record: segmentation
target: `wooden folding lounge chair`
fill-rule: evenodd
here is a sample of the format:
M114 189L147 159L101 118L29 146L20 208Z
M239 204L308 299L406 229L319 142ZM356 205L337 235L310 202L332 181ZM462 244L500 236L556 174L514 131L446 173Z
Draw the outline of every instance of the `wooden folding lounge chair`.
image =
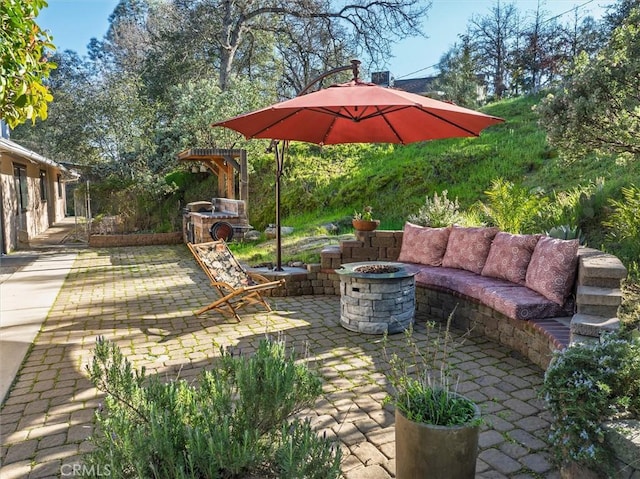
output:
M270 312L271 308L260 292L283 286L286 280L271 281L261 275L246 271L232 254L223 240L195 244L189 243L187 245L197 261L209 278L213 287L218 291L221 297L217 300L195 312L196 316L215 308L224 314L230 313L240 322L237 310L246 304L261 304Z

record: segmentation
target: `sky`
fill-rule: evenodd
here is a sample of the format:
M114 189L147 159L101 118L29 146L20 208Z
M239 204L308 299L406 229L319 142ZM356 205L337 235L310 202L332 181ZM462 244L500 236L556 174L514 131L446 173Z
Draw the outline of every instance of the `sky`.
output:
M441 56L458 40L458 34L464 33L471 17L486 15L498 0L432 0L432 6L423 27L428 38L408 38L397 43L393 50L393 56L381 70L389 70L396 79L405 78L417 78L437 74L436 66ZM49 6L42 10L36 22L53 36L53 42L59 51L70 49L82 55L86 54L86 48L91 38L102 39L108 28L108 19L119 0L48 0ZM540 0L543 4L543 9L553 16L563 14L558 21L570 21L573 17L572 9L577 7L580 15L590 15L600 19L605 10L605 6L614 3L614 0ZM530 13L536 9L539 0L511 0L522 14Z

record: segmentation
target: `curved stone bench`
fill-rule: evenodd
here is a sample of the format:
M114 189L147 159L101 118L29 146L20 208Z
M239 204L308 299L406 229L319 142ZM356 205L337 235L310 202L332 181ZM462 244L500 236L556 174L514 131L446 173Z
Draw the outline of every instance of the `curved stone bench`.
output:
M581 247L578 251L578 270L575 283L575 314L556 318L520 320L512 319L475 300L455 293L430 289L418 284L416 290L416 313L418 319L434 319L445 320L455 307L454 325L462 329L471 328L472 334L487 336L519 352L545 370L554 351L565 347L572 342L597 339L602 332L619 329L617 310L622 300L621 283L628 272L617 257L594 249ZM355 240L341 241L339 245L327 247L321 252L321 264L309 265L305 268L288 268L283 272L259 270L261 274L270 279L287 278L284 287L268 291L269 296L340 295L340 279L335 270L347 263L367 261L397 261L402 243L403 231L388 231L378 230L371 232L356 232Z
M574 288L576 306L574 315L560 317L523 320L512 319L480 302L453 291L430 289L418 283L416 290L416 314L418 318L446 320L451 312L456 309L453 319L454 326L464 329L470 329L474 335L485 335L523 354L536 364L546 369L554 351L565 347L573 341L582 341L598 337L602 332L617 329L619 325L617 311L622 299L620 284L627 274L625 267L615 256L593 249L580 247L578 251L578 271ZM397 261L402 243L403 231L375 231L371 232L356 232L356 240L344 241L339 245L325 248L321 255L321 271L330 272L345 263L364 261Z

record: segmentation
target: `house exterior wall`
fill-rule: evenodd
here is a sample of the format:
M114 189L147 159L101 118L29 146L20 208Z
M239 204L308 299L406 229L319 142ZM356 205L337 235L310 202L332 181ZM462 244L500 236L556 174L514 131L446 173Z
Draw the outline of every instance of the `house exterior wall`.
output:
M13 175L13 168L11 162L6 160L3 154L0 154L0 190L1 210L2 218L1 222L2 226L2 243L0 246L2 252L8 252L16 248L18 241L18 229L16 226L17 221L14 214L17 210L17 196L15 190L15 185Z
M13 151L13 146L5 141L0 146L0 175L1 233L1 251L7 253L28 245L29 239L44 232L48 227L64 218L66 209L66 186L63 180L63 170L51 161L37 161L38 155L20 155L21 150ZM25 173L26 187L26 208L21 208L19 201L19 189L16 184L15 171L16 166L21 167L21 173ZM43 198L41 183L45 185ZM60 178L60 184L58 188L58 178Z

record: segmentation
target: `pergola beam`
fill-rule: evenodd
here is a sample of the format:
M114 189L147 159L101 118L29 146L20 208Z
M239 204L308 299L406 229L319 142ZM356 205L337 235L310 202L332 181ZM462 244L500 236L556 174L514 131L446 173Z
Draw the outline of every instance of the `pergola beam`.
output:
M195 148L178 153L178 161L197 161L206 166L218 179L218 193L224 192L225 197L232 199L236 199L235 179L235 171L239 176L239 199L244 201L248 211L248 170L246 150L239 149Z

